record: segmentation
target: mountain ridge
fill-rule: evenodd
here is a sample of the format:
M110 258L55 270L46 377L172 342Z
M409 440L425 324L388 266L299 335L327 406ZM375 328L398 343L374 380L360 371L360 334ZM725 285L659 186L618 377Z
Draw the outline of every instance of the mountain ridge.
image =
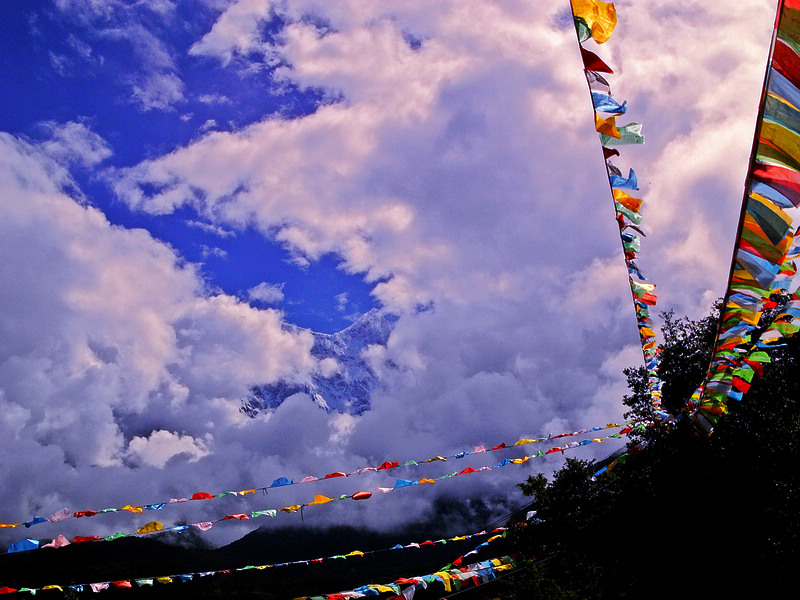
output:
M331 359L336 362L336 370L329 375L314 372L305 381L295 382L283 380L267 384L254 385L250 389L250 394L242 403L241 411L251 417L274 410L290 396L300 393L308 394L315 404L326 411L359 415L369 410L371 393L382 386L380 380L363 355L365 348L376 345L385 347L398 319L396 315L373 308L344 329L331 335L310 331L314 338L310 354L320 361ZM288 324L287 330L300 331L304 329Z

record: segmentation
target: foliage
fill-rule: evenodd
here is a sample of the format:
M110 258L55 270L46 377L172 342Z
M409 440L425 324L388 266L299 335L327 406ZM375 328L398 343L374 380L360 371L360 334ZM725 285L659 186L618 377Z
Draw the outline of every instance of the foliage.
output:
M531 557L535 567L508 583L503 598L543 598L722 597L729 593L739 597L756 589L760 595L794 581L793 570L800 551L800 383L800 339L792 339L787 346L772 352L773 361L740 404L734 402L710 438L699 434L688 419L682 419L668 431L665 427L653 427L637 441L646 441L645 448L608 473L594 478L596 467L587 461L569 460L550 482L540 474L518 486L533 499L531 509L537 511L533 519L513 529L517 547ZM716 330L716 311L697 322L664 314L661 374L664 379L664 404L676 413L704 376ZM627 369L631 394L624 399L632 417L644 418L650 408L644 369Z
M720 302L716 302L710 315L698 321L693 321L685 317L676 319L673 310L661 313L663 321L662 331L664 340L660 347L659 374L663 381L663 405L666 410L674 415L679 413L706 373L715 339L719 314ZM625 418L633 418L641 422L651 420L651 400L649 395L646 369L642 367L624 369L632 394L624 397L623 402L632 409L625 414Z

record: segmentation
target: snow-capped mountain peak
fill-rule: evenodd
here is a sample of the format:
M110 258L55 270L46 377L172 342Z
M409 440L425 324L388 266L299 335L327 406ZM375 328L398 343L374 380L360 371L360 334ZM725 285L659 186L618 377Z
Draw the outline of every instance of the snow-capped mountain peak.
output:
M397 319L395 315L383 313L377 309L372 309L346 328L334 334L312 333L315 339L310 353L319 360L332 359L337 366L333 372L312 374L305 382L295 383L281 381L252 387L250 396L243 401L242 411L251 416L276 408L289 396L299 393L307 393L316 404L328 412L335 411L358 415L369 409L371 392L380 386L380 381L368 364L363 354L367 347L375 345L385 346Z

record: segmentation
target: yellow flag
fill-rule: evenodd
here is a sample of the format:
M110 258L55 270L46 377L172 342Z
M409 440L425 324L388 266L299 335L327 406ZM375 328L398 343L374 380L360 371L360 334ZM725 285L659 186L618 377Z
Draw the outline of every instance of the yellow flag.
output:
M766 142L787 156L796 161L800 160L800 135L797 133L779 124L764 120L762 123L760 133L760 140L762 143Z
M137 506L126 505L126 506L121 508L120 510L125 510L134 513L138 514L142 514L142 508L141 506Z
M447 593L452 591L451 582L451 577L447 572L441 571L434 574L440 577Z
M599 44L606 42L610 37L613 32L617 22L616 10L613 3L596 0L572 0L572 8L574 16L582 18L591 30L593 39Z
M606 119L602 117L599 113L595 112L596 129L599 133L607 135L612 138L621 139L621 135L617 129L615 121L616 117L615 116L611 116Z
M155 532L163 530L163 524L157 521L153 521L146 524L137 530L136 534L146 534Z
M325 503L330 502L333 500L323 495L315 495L314 499L315 500L308 505L316 505Z
M642 200L633 197L621 190L617 189L613 189L613 196L615 201L616 201L626 208L634 212L639 212L642 202Z
M761 311L753 312L755 311L749 311L742 309L738 314L739 318L748 323L754 326L757 326L760 320L762 313Z

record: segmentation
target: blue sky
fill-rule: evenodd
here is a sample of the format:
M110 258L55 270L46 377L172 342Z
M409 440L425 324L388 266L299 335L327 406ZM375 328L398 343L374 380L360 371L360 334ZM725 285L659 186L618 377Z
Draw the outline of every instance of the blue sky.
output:
M622 418L623 368L642 363L637 330L614 215L567 3L559 0L446 2L426 0L55 0L0 3L0 438L3 520L21 520L51 510L153 501L196 489L242 489L275 479L352 468L603 424ZM618 2L619 26L607 45L592 48L616 69L610 80L615 99L628 100L628 118L643 123L647 144L622 150L617 166L638 172L646 235L638 265L657 286L660 309L699 318L724 291L775 8L774 0L729 2ZM363 417L323 413L301 396L254 420L238 411L250 385L303 379L338 367L311 356L312 331L335 332L374 306L399 316L387 347L369 347L364 355L384 382ZM536 467L451 486L445 493L518 499L514 484ZM376 503L330 513L330 521L385 526L386 504ZM430 510L434 491L392 499L396 519ZM182 509L174 517L195 521L214 516ZM274 502L308 501L286 489Z
M185 56L193 41L213 24L216 13L202 3L177 4L166 24L157 8L148 8L147 3L109 4L106 10L73 18L49 2L5 3L2 8L2 38L6 41L1 71L6 90L0 99L0 129L38 142L52 137L52 125L76 119L107 141L113 153L101 164L104 171L128 167L187 144L208 128L229 132L269 116L291 119L312 113L322 103L333 101L320 90L301 90L272 81L268 68L251 76L204 58ZM208 283L227 293L247 298L247 290L263 282L284 286L282 307L291 323L329 334L347 326L354 318L376 305L361 277L343 272L334 254L300 266L284 248L250 227L216 229L225 232L222 236L200 226L204 222L188 210L157 217L132 210L115 198L106 179L94 169L82 169L72 174L90 202L102 210L111 223L128 228L144 228L155 237L171 245L186 261L201 264ZM133 14L159 40L168 39L169 47L157 49L170 55L167 74L180 73L180 100L166 101L166 91L138 97L136 90L148 76L148 49L112 30ZM265 33L280 28L280 17L262 25Z

